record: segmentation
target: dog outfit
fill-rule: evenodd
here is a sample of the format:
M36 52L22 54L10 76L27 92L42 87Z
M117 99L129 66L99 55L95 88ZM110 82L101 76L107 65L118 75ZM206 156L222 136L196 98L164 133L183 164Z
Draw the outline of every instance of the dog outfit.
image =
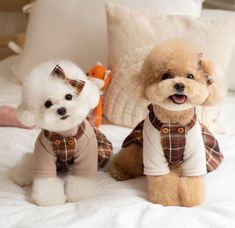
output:
M157 118L153 110L153 106L149 104L149 114L145 120L141 121L131 133L124 141L122 147L126 147L134 143L141 145L143 149L144 174L149 175L164 175L170 172L169 166L176 166L181 164L182 171L182 175L187 176L199 176L216 169L223 160L223 156L219 148L218 142L205 126L198 121L195 114L189 123L185 125L181 125L172 123L163 123L159 120Z
M64 137L56 133L45 130L43 129L36 142L34 151L35 157L35 161L33 175L39 177L54 177L57 175L57 171L70 171L72 175L87 176L95 176L98 167L103 167L108 161L112 151L112 143L97 129L92 127L88 121L84 120L77 128L77 131L75 135L68 137ZM73 80L66 76L62 68L57 64L51 73L51 77L60 79L75 88L78 96L84 88L85 82L81 80ZM74 128L70 131L74 132Z
M57 171L65 171L69 170L72 175L87 176L95 176L98 167L103 167L108 161L112 151L112 145L110 141L97 129L92 127L86 119L78 128L77 133L73 136L63 137L56 133L47 131L48 130L42 130L36 142L34 151L35 157L35 163L33 172L34 176L41 177L54 177L57 175Z

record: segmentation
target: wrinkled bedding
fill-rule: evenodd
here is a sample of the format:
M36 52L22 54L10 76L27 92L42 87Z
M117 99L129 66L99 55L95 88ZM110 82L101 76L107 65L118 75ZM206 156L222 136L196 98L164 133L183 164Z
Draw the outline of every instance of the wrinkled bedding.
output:
M99 171L97 177L98 181L98 185L91 198L75 203L67 203L61 206L47 207L36 206L32 201L30 197L30 187L22 188L13 183L9 177L10 169L17 163L24 153L32 151L35 140L40 130L28 130L16 128L0 128L0 228L19 227L84 227L109 228L123 227L127 228L132 227L172 227L176 228L193 227L217 227L230 228L235 227L235 112L235 93L229 93L222 105L221 112L220 122L225 126L226 134L216 136L220 143L221 150L224 154L225 158L221 166L215 171L207 175L205 179L207 189L205 202L201 205L193 208L173 207L164 207L160 205L155 205L149 202L146 198L146 182L145 177L138 178L122 182L118 182L111 178L107 172ZM17 84L12 79L10 68L17 57L13 56L0 62L0 105L8 104L15 107L19 103L21 86ZM102 125L101 129L112 142L114 147L114 152L118 151L123 140L129 133L131 129L110 125Z

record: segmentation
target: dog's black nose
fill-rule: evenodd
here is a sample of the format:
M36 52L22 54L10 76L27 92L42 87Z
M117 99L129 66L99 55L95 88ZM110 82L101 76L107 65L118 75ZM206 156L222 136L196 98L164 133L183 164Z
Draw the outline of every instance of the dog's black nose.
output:
M66 114L67 111L65 107L60 107L62 108L57 109L57 113L62 116Z
M179 83L175 84L175 89L179 92L183 92L185 88L185 85L182 83Z

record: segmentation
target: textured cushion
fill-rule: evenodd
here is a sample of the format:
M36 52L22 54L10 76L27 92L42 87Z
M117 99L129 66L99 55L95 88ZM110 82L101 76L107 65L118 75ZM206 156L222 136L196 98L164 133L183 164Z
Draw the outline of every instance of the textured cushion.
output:
M129 96L133 91L125 91L126 83L132 75L138 72L145 57L153 45L168 39L181 38L185 38L190 40L203 49L204 56L210 59L215 63L217 76L223 76L230 58L231 48L234 42L234 34L232 31L234 24L234 18L229 17L223 18L192 18L185 16L169 16L149 15L133 10L109 4L107 7L108 27L109 51L109 62L112 67L113 72L111 84L107 93L105 105L105 114L107 119L111 122L115 124L133 127L145 116L146 108L146 103L141 104ZM219 106L212 108L200 108L198 111L199 118L214 132L223 132L222 128L216 121L218 114Z
M105 10L105 2L113 2L124 5L128 7L145 11L150 12L191 15L196 16L200 15L202 0L141 0L54 0L38 0L33 7L26 35L25 46L18 62L13 69L15 77L22 81L30 70L31 68L40 63L48 60L52 58L68 58L81 66L86 71L98 61L106 65L107 47Z
M235 91L235 47L234 45L232 52L232 53L228 67L225 74L225 80L227 81L228 85L228 89L232 91ZM222 16L226 16L235 17L235 13L234 11L218 10L202 10L202 17L208 17L208 16L217 18ZM233 28L233 33L235 33L235 24Z
M136 74L140 69L142 65L144 59L153 46L147 46L143 48L138 48L133 53L125 55L119 62L117 66L112 72L112 78L111 83L108 89L105 99L104 113L106 117L111 123L123 126L131 127L132 128L146 116L147 112L147 108L148 102L144 102L142 103L138 102L127 92L126 87L126 81L130 82L130 77Z

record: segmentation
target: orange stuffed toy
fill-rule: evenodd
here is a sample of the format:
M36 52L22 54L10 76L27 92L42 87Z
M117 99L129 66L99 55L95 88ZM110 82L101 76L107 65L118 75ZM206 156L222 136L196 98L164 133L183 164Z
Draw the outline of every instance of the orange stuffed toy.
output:
M102 112L104 99L103 95L107 89L110 82L111 76L111 72L110 70L106 70L108 69L100 63L97 63L94 67L89 70L87 74L88 78L91 80L96 84L100 91L100 99L98 104L93 113L94 117L94 124L97 128L98 127L101 125L102 121L102 117L103 111Z

